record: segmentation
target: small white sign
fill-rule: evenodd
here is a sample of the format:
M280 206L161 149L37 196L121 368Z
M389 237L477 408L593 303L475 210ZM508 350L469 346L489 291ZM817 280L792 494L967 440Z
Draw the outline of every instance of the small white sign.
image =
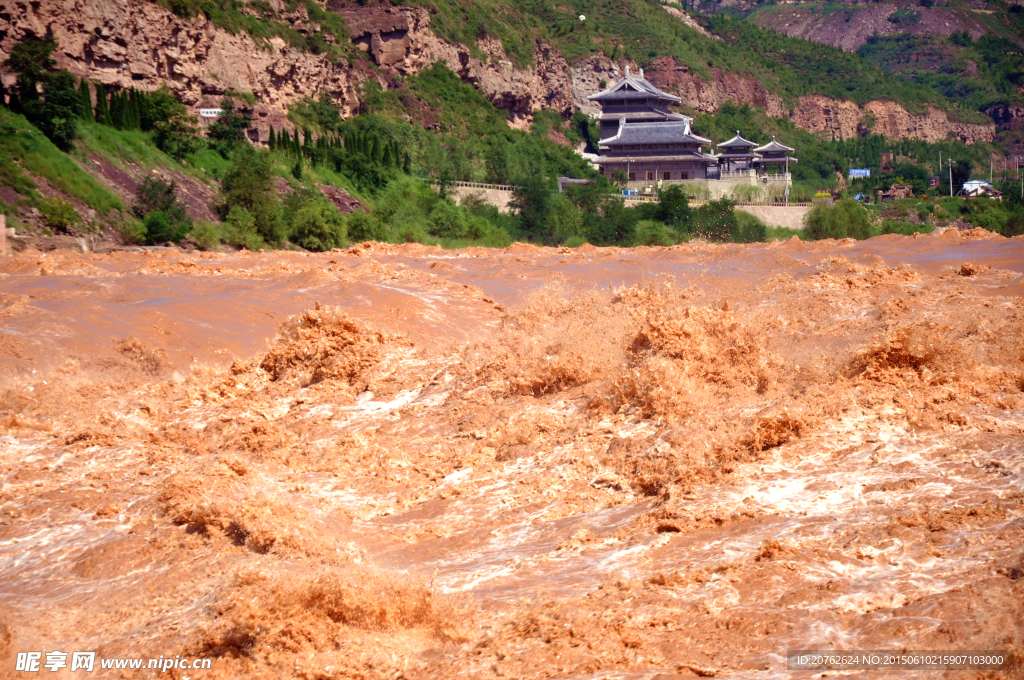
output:
M199 113L201 117L206 118L214 118L219 117L222 113L222 109L217 108L215 109L200 109Z

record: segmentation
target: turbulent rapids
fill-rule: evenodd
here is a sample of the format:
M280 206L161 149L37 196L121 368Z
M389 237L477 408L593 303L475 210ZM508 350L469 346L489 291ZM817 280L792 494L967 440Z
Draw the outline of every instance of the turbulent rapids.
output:
M212 660L207 670L97 670L89 677L258 678L811 678L785 669L789 649L1024 649L1024 242L980 230L860 241L619 249L542 249L518 244L500 252L366 244L325 254L28 253L0 260L0 672L12 674L18 653L93 650L99 657L199 657ZM954 677L1021 677L1019 671L961 672ZM884 670L871 678L910 676Z

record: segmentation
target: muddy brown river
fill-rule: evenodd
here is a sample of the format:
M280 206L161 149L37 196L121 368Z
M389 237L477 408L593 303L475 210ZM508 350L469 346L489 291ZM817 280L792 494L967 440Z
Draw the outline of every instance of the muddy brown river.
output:
M0 678L594 678L642 680L685 678L1024 678L1024 238L1007 239L977 230L860 241L637 248L462 250L368 244L330 253L26 253L0 260ZM790 670L790 650L999 650L1016 654L1018 667L1000 670ZM72 670L72 652L95 652L95 668ZM207 660L194 670L180 660Z

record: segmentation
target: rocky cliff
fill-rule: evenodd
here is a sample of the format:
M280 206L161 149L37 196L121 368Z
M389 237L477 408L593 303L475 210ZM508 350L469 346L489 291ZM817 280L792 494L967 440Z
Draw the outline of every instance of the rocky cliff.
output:
M183 19L150 2L129 0L8 0L0 17L0 60L5 59L13 44L28 34L52 35L58 40L57 64L77 75L114 87L134 87L148 91L167 83L192 108L212 104L229 89L253 93L259 103L254 107L257 135L265 141L270 126L286 126L287 105L303 97L328 91L341 106L343 116L357 112L362 84L371 77L386 86L393 76L413 74L440 59L465 81L479 88L495 105L510 112L513 126L527 125L534 110L550 108L566 116L576 109L597 113L586 97L618 78L624 65L596 55L571 68L557 51L538 43L531 66L521 68L508 59L499 40L484 37L473 49L442 40L430 30L430 14L426 9L403 6L349 6L338 0L328 8L344 16L352 41L367 57L334 64L325 56L298 51L277 37L260 44L245 33L232 35L203 18ZM752 77L714 71L709 78L700 78L686 65L664 56L648 66L648 78L656 85L681 97L685 108L708 113L716 112L724 102L753 103L774 117L789 117L800 127L845 138L870 130L897 138L937 140L955 137L967 142L993 139L995 127L954 123L939 109L915 116L893 102L871 102L864 107L819 96L804 97L792 112L781 98ZM299 30L308 30L309 19L301 9L281 16Z
M965 123L950 120L945 111L929 107L925 112L918 114L909 113L901 104L890 101L872 101L861 107L851 101L839 101L819 95L802 96L791 117L795 124L812 132L831 133L837 139L846 139L870 133L880 134L896 139L917 139L930 142L958 139L967 144L979 141L991 141L995 135L995 123L986 125Z
M261 45L245 33L233 35L216 27L205 18L183 19L152 3L121 0L12 0L0 14L0 61L6 59L13 44L28 34L55 36L60 48L55 56L59 66L79 76L116 88L155 89L166 82L194 110L231 89L254 94L259 103L255 108L257 126L265 140L269 125L283 126L289 103L326 91L341 105L343 115L352 115L359 106L358 93L366 79L375 78L385 85L389 76L412 74L438 60L483 91L498 107L511 111L514 118L526 118L535 109L550 108L569 114L574 103L565 59L544 45L538 45L532 68L517 68L506 58L499 41L486 39L477 46L486 59L472 56L468 47L443 42L429 30L429 13L422 9L378 7L337 10L346 18L354 44L365 51L380 70L357 58L350 63L333 64L324 56L300 52L276 37ZM301 10L283 17L302 29L309 20Z

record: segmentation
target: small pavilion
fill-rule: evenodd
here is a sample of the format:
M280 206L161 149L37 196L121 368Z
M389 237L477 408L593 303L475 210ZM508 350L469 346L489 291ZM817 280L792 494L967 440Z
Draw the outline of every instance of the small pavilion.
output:
M755 148L753 152L761 157L755 162L759 167L761 173L765 174L768 167L771 166L784 167L784 172L788 175L789 171L788 166L790 162L797 162L796 158L789 156L795 149L784 145L776 141L774 135L771 142L763 146Z
M721 152L717 155L720 168L726 172L730 172L734 170L747 170L752 168L762 157L753 151L757 144L741 137L739 130L734 137L717 145Z

